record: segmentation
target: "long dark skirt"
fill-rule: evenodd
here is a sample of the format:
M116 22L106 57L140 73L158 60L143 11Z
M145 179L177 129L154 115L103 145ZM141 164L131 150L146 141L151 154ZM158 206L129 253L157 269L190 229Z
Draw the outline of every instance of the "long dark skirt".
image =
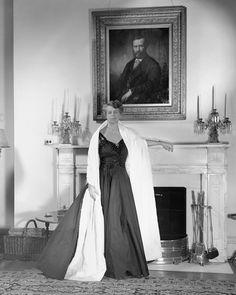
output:
M104 216L105 236L105 255L107 270L105 275L117 279L123 279L131 276L136 277L147 277L149 274L143 246L136 209L132 191L130 181L125 168L118 165L112 169L108 167L101 169L100 178L103 212Z

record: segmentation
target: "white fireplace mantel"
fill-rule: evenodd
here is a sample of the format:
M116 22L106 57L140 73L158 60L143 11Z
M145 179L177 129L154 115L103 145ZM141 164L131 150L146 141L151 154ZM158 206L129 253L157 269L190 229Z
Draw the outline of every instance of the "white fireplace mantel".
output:
M227 150L230 145L226 142L213 144L205 143L192 142L190 143L174 143L174 152L169 152L165 150L159 145L153 145L149 147L154 183L155 186L182 186L186 187L187 193L187 231L191 245L192 235L192 220L190 207L191 203L191 191L193 190L197 193L201 187L197 175L202 174L202 188L205 192L206 198L206 204L211 205L213 209L214 246L218 249L220 254L218 258L213 260L224 261L227 259L226 248L227 244L226 229L226 216L225 205L227 194ZM49 145L55 149L55 162L56 184L57 208L68 207L73 201L86 181L87 156L88 146L56 145Z

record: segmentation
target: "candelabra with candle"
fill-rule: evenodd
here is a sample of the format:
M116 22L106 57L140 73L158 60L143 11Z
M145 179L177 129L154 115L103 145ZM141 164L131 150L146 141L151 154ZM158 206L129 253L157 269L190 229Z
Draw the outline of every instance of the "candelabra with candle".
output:
M66 113L63 115L61 123L59 128L60 132L60 136L61 138L60 143L65 144L71 144L71 138L70 138L72 127L71 117L68 112L64 112Z
M56 120L51 123L51 134L53 138L53 139L51 143L58 144L58 143L63 144L71 144L78 145L79 143L79 139L81 136L81 126L80 122L75 120L71 122L71 117L68 112L65 112L63 116L62 117L61 122L56 121Z
M212 109L205 123L201 117L200 119L199 112L199 97L198 95L197 102L197 119L194 123L194 132L197 134L203 134L207 129L208 131L208 143L218 143L219 141L219 135L218 130L223 134L228 134L231 132L232 124L228 117L226 115L226 110L227 98L225 94L225 96L224 115L223 120L221 120L218 112L214 105L214 87L212 87Z
M79 119L78 121L79 113L79 109L80 101L79 97L75 96L74 98L73 119L71 117L69 113L69 98L65 90L64 98L62 103L61 110L60 114L58 114L58 101L53 98L52 102L51 121L49 127L48 133L49 137L48 140L45 140L45 144L64 144L81 145L82 141L82 129Z

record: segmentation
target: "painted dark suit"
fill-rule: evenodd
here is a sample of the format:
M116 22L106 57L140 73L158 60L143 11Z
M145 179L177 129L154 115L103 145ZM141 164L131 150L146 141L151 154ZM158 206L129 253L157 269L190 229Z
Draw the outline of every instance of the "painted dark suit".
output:
M161 69L159 63L153 58L146 54L138 66L134 69L135 58L128 62L125 67L119 79L118 84L118 89L116 97L121 100L122 95L130 89L132 91L132 95L123 103L131 104L135 104L156 103L158 91L159 91L160 87Z

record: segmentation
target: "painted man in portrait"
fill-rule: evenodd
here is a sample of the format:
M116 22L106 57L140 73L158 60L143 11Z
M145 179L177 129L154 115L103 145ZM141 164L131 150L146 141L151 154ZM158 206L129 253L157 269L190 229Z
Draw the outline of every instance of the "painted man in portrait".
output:
M118 80L116 98L126 104L140 104L157 103L158 95L160 90L161 74L161 69L160 65L154 58L149 55L146 50L148 45L144 36L142 35L135 35L132 42L133 52L133 57L126 65Z

